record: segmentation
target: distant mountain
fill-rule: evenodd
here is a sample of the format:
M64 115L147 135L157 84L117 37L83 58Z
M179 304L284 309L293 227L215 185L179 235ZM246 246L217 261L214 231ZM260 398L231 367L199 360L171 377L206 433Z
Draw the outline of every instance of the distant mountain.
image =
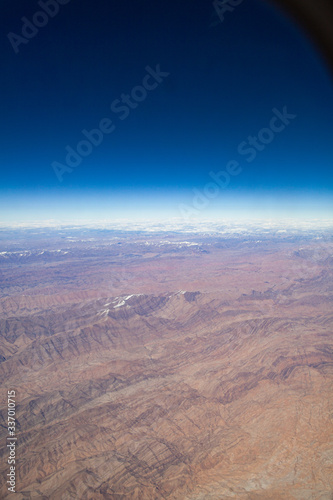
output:
M3 395L12 388L16 391L17 443L17 499L102 499L173 500L234 499L247 500L332 499L333 424L331 411L333 402L332 275L332 244L329 232L295 238L289 231L280 237L237 238L213 235L136 234L88 234L70 233L56 228L46 235L39 233L26 239L7 239L6 247L0 255L0 377ZM7 407L1 400L1 478L8 474ZM1 481L0 498L12 498L6 484Z

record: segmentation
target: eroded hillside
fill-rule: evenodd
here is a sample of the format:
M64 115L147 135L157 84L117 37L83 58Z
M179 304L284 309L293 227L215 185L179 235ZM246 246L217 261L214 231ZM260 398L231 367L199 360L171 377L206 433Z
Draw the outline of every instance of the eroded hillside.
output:
M129 499L146 500L169 499L331 500L333 492L333 435L332 246L326 239L319 245L314 241L217 241L207 236L197 243L153 245L134 241L106 249L104 245L74 251L70 260L56 252L32 258L30 253L28 262L15 262L16 256L2 266L0 368L3 394L13 387L17 392L17 499ZM1 405L1 478L6 476L6 407ZM0 495L5 499L8 493L3 480Z

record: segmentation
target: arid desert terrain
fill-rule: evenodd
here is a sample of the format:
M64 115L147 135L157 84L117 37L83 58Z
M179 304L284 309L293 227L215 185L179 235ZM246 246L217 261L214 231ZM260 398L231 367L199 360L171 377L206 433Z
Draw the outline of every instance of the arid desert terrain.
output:
M333 500L333 254L332 229L257 226L202 230L123 229L79 228L5 228L1 229L0 270L0 377L1 382L0 445L1 498L66 500L70 499L155 500ZM16 494L7 491L7 390L16 390Z

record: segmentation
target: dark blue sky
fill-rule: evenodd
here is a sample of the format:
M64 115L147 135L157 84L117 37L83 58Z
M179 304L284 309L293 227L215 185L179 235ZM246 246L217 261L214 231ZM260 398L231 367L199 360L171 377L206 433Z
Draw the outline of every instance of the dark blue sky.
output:
M93 3L63 0L64 5L51 4L60 11L52 18L34 15L42 9L38 2L15 1L1 7L1 151L1 221L21 218L60 217L69 212L75 217L83 208L85 216L101 214L114 217L137 210L175 212L179 203L193 204L193 188L202 192L211 178L208 173L223 171L230 160L238 161L242 170L209 205L217 211L222 197L231 198L241 207L245 198L266 198L282 199L308 200L302 206L309 208L308 199L325 200L323 213L332 209L332 125L333 95L331 78L319 55L297 26L262 1L245 0L219 22L211 1L97 0ZM91 151L71 172L56 174L52 166L56 162L66 165L66 145L76 150L79 142L86 139L81 131L95 129L105 117L111 120L113 131L104 135L101 145L90 147ZM169 75L145 96L137 89L138 103L131 98L130 114L111 111L110 104L142 83L149 67L154 69L158 66ZM289 114L297 115L282 131L260 135L268 140L246 154L239 151L249 151L249 137L270 126L275 109L281 112L286 105ZM47 24L22 42L23 18ZM155 81L150 76L149 86Z

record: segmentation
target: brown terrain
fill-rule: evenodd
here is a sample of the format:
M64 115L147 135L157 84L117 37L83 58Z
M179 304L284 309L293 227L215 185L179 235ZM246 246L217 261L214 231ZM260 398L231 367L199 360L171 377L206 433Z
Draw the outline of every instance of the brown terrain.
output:
M7 488L7 390L15 389L17 408L17 470L15 499L213 500L333 500L333 309L333 245L328 233L289 236L285 233L260 235L157 234L89 232L70 238L67 231L33 235L19 231L2 235L7 240L0 250L0 288L1 458L1 498L11 498Z

